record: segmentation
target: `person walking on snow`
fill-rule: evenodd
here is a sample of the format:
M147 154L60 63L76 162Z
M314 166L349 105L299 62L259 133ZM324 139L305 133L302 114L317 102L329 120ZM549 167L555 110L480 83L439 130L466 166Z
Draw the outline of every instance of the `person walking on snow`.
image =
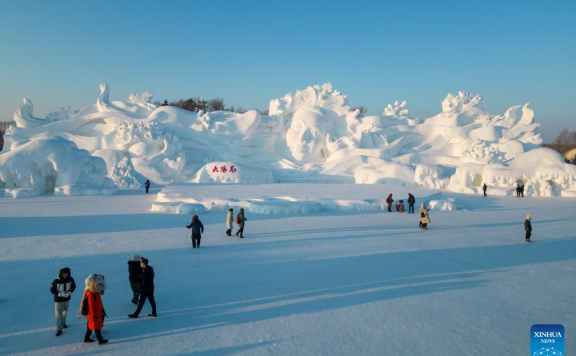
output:
M57 329L56 336L61 336L63 329L67 328L66 321L67 313L72 293L76 290L76 285L74 280L71 275L71 270L67 266L60 269L58 277L51 283L50 292L54 295L55 309L55 313Z
M415 197L410 193L409 192L409 196L407 201L409 205L409 213L414 213L414 211Z
M140 255L134 254L128 264L129 278L130 286L132 290L133 294L132 303L137 305L138 303L139 297L141 293L141 279L142 269L140 265L141 259Z
M148 299L152 308L152 313L147 316L153 317L157 316L155 299L154 298L154 271L152 267L148 265L149 261L145 258L141 258L141 267L143 268L141 288L141 293L140 298L137 309L133 314L128 314L129 318L138 318L141 311L147 299Z
M517 183L516 192L516 197L520 197L521 188L519 183L518 185Z
M232 231L233 227L234 218L233 213L233 209L231 208L229 209L228 210L226 220L226 224L227 228L226 233L227 236L231 236Z
M420 228L424 230L427 230L427 224L431 222L429 216L429 212L426 207L424 203L423 202L420 208Z
M239 236L240 238L244 238L243 233L245 225L245 222L247 219L244 214L244 210L242 207L239 211L239 213L236 218L236 223L239 227L239 230L237 231L236 236Z
M85 282L86 288L81 302L80 310L87 308L87 314L86 316L88 320L84 341L86 343L95 342L91 337L92 332L95 333L99 344L103 345L109 342L104 339L101 332L104 323L104 319L106 315L101 297L104 294L106 287L104 276L99 274L93 274L88 277ZM87 306L83 305L87 302Z
M531 220L531 216L529 215L528 214L524 223L524 226L526 234L525 238L525 242L530 243L531 243L531 239L530 241L532 231Z
M392 204L394 201L392 197L392 193L391 192L386 200L387 205L388 203L388 212L392 212Z
M150 188L150 181L148 180L146 180L145 185L146 193L148 193Z
M186 226L188 229L192 229L192 244L193 248L200 247L201 234L203 233L204 229L202 222L199 220L198 215L194 215L190 224Z
M484 195L482 196L487 197L487 186L484 182L483 186L482 190L483 190Z

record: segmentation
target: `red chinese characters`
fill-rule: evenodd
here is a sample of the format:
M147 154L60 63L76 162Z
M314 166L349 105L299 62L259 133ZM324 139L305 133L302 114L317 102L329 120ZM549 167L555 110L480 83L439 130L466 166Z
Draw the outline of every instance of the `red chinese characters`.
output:
M229 172L231 173L235 173L237 170L234 165L231 165L229 170L226 165L224 165L219 167L217 166L213 166L212 173L225 173Z

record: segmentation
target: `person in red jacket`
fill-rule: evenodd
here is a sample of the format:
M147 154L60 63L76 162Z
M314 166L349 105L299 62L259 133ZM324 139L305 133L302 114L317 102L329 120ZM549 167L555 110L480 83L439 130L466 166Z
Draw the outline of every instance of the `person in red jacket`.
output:
M88 316L87 314L88 322L87 329L84 340L87 343L95 341L89 337L94 330L100 346L109 342L106 340L102 337L101 330L103 326L105 314L101 297L104 293L106 286L103 275L96 274L89 276L86 282L85 300L83 297L83 303L88 302Z

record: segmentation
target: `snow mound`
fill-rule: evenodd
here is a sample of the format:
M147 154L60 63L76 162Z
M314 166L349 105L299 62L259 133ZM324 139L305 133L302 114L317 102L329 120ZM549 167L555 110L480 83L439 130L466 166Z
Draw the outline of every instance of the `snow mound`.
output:
M40 135L29 141L20 143L11 150L0 154L0 188L4 188L6 197L31 197L40 195L46 192L53 192L58 195L95 195L102 194L107 195L115 193L117 189L112 180L106 177L107 173L105 161L100 158L91 156L86 150L78 149L75 143L60 137L51 137Z
M428 206L430 210L452 211L453 210L461 210L462 208L457 199L453 198L446 198L444 199L434 199L429 201Z
M177 211L178 214L191 215L196 214L200 214L205 212L205 208L204 205L200 204L185 203L178 206Z

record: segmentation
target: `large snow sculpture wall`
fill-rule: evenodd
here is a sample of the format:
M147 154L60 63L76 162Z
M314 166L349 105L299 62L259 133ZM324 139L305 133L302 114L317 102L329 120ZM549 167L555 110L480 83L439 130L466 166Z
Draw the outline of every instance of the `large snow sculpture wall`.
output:
M389 183L447 189L470 193L477 192L481 183L489 184L493 194L511 194L518 181L524 183L530 195L576 195L576 167L562 163L557 156L542 148L533 112L527 105L510 107L503 115L494 115L478 107L482 97L463 92L445 97L438 115L425 119L411 118L406 100L386 105L378 115L362 117L348 106L346 96L333 89L331 84L315 85L270 101L269 115L261 115L255 110L241 114L229 112L191 112L168 106L157 107L150 102L151 93L132 94L126 102L110 101L109 87L103 82L96 104L78 111L64 108L43 118L33 117L33 103L26 98L14 118L16 123L7 130L5 147L12 145L13 152L23 142L32 142L45 133L70 141L105 161L109 175L121 188L137 188L145 178L158 183L187 182L212 183L263 183L272 182L343 181L358 183ZM531 160L542 162L541 167L535 167Z

